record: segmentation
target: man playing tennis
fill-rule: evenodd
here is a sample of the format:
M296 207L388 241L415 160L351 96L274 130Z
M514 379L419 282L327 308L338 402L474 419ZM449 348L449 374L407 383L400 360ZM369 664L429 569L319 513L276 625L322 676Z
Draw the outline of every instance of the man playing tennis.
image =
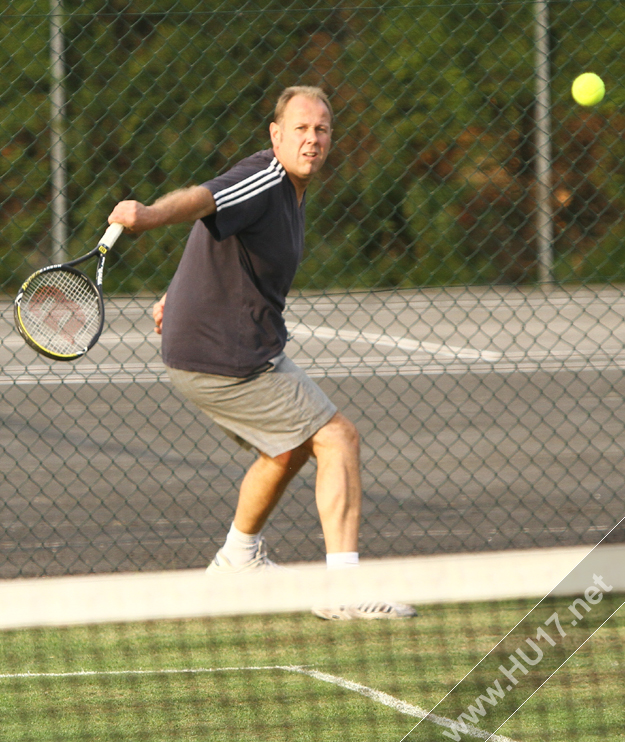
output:
M157 332L162 333L162 355L173 385L207 414L237 443L259 453L242 481L234 520L225 542L208 568L208 573L234 573L276 567L267 557L261 530L287 486L311 456L317 461L316 500L324 536L329 569L357 565L361 496L359 442L357 431L311 379L284 354L287 335L283 314L286 297L303 254L305 193L307 186L326 161L331 142L333 111L322 89L302 86L285 89L278 102L270 132L272 149L260 151L206 183L170 193L149 206L133 201L119 202L108 219L136 232L187 221L194 222L182 259L166 295L153 308ZM411 606L374 602L315 611L320 617L329 619L394 618L415 615Z

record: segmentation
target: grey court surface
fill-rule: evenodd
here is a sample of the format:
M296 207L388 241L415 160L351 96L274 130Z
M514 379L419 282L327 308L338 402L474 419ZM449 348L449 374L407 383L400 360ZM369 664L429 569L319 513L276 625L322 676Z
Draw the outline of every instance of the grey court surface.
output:
M623 368L625 364L625 298L619 289L590 287L561 291L467 288L293 297L288 304L289 355L308 371L358 427L363 441L364 510L361 551L366 557L596 543L623 515L625 419ZM107 300L107 327L98 345L82 360L69 364L49 362L28 349L13 328L11 303L3 302L0 320L1 401L0 526L0 577L203 566L217 550L232 515L238 482L251 460L171 389L161 363L150 311L153 299ZM314 503L314 466L310 463L293 484L266 531L272 555L280 561L316 560L323 557L323 543Z

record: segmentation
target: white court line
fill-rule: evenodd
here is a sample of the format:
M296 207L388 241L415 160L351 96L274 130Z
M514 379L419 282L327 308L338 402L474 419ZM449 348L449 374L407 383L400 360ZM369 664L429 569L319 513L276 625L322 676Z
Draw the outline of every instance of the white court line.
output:
M555 373L567 370L571 372L596 371L615 369L625 369L625 354L611 357L601 354L594 356L574 355L533 358L531 354L512 361L505 357L496 363L474 360L469 362L456 359L451 362L436 362L432 359L413 359L402 356L358 356L302 358L293 353L292 358L311 378L367 378L373 376L384 377L402 375L426 376L448 374L456 375L470 373L475 375L547 372ZM83 362L78 366L69 367L15 364L4 366L0 375L0 387L13 386L74 384L143 383L168 382L169 378L162 362L128 362L89 364Z
M465 360L484 360L495 362L501 358L503 354L471 348L460 348L442 343L436 343L424 342L408 338L398 337L381 332L377 333L341 329L337 330L332 328L321 326L308 326L301 322L295 324L287 323L287 329L289 333L297 337L309 337L350 342L364 342L372 346L389 347L412 352L419 351L432 355L438 355Z
M485 351L473 348L451 346L444 343L425 342L403 337L399 337L382 332L378 333L343 329L337 329L321 326L310 326L299 322L295 324L287 322L287 329L290 334L297 337L309 337L327 340L338 340L348 342L360 342L375 346L400 349L409 352L421 352L431 355L442 355L446 357L467 360L481 360L496 362L504 355L500 352ZM129 347L136 347L145 343L157 347L161 341L151 332L147 334L131 333L121 334L103 333L98 342L101 345L108 346L125 345ZM20 336L11 336L2 340L2 345L10 347L21 347L25 343Z
M48 678L67 678L113 676L141 676L187 674L206 674L224 672L241 671L292 670L290 666L274 665L270 666L241 666L210 668L177 668L149 670L126 670L92 671L54 672L48 672L32 673L34 672L0 674L0 679L25 679Z
M349 680L302 666L271 665L265 666L223 667L217 668L195 668L147 670L125 670L91 671L24 673L0 674L0 679L73 678L80 678L122 676L143 676L187 674L207 674L224 672L281 670L287 672L296 673L358 693L382 705L389 707L402 714L421 719L426 719L431 722L476 738L493 740L493 742L515 742L509 738L498 735L493 735L472 725L462 725L448 718L435 715L428 715L427 711L418 706L410 704L385 693Z
M339 377L391 376L398 374L431 375L468 373L484 374L493 372L503 374L518 372L529 373L538 371L557 372L565 369L574 372L589 370L599 371L611 368L625 368L625 354L622 349L608 349L583 352L572 350L513 350L506 352L495 352L420 341L381 332L377 333L308 325L300 322L286 324L292 336L303 339L336 340L347 344L364 343L373 348L389 348L400 351L407 355L363 355L317 356L313 359L299 357L296 351L292 357L312 378ZM156 381L169 381L162 361L134 361L92 364L83 362L69 366L34 364L6 364L0 376L0 386L39 384L43 385L97 383L150 383ZM130 333L126 335L104 335L101 341L104 345L139 346L143 343L155 345L155 340L139 333ZM19 337L16 342L24 343Z
M333 684L363 695L379 703L387 706L403 714L422 719L426 719L431 722L470 736L495 742L515 742L508 737L491 734L472 725L459 723L447 718L431 714L420 707L409 704L390 695L351 681L325 673L301 667L295 667L287 668L292 671L301 673L322 681Z

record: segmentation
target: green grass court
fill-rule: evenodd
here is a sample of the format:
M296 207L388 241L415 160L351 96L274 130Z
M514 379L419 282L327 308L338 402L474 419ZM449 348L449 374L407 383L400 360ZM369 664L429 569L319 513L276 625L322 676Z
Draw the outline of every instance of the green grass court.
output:
M370 740L400 742L419 720L383 704L379 699L390 697L429 711L535 603L530 601L512 602L421 607L418 619L401 621L327 623L308 615L260 616L5 632L0 643L0 741L5 742L48 742L88 740L210 740L216 742L240 740L327 742ZM625 616L621 610L565 667L498 732L518 742L625 740L624 654ZM374 697L298 671L297 667L363 686L377 693ZM446 739L426 720L408 740ZM616 610L622 596L610 596Z

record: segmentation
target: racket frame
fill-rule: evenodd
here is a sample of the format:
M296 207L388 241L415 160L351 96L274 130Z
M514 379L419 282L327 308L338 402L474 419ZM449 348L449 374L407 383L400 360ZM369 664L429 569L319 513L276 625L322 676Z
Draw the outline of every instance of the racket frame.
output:
M28 345L42 355L53 360L70 361L78 359L87 353L98 342L104 326L104 304L102 288L104 265L106 256L124 229L121 224L114 223L110 225L98 243L96 247L84 255L67 262L48 266L38 270L29 276L20 288L14 301L14 317L17 330ZM21 305L24 294L33 280L43 274L54 271L66 271L78 275L89 284L97 297L99 314L99 326L87 345L79 351L69 354L63 354L52 351L44 347L31 337L23 323L21 315ZM95 283L88 275L74 267L98 255Z

